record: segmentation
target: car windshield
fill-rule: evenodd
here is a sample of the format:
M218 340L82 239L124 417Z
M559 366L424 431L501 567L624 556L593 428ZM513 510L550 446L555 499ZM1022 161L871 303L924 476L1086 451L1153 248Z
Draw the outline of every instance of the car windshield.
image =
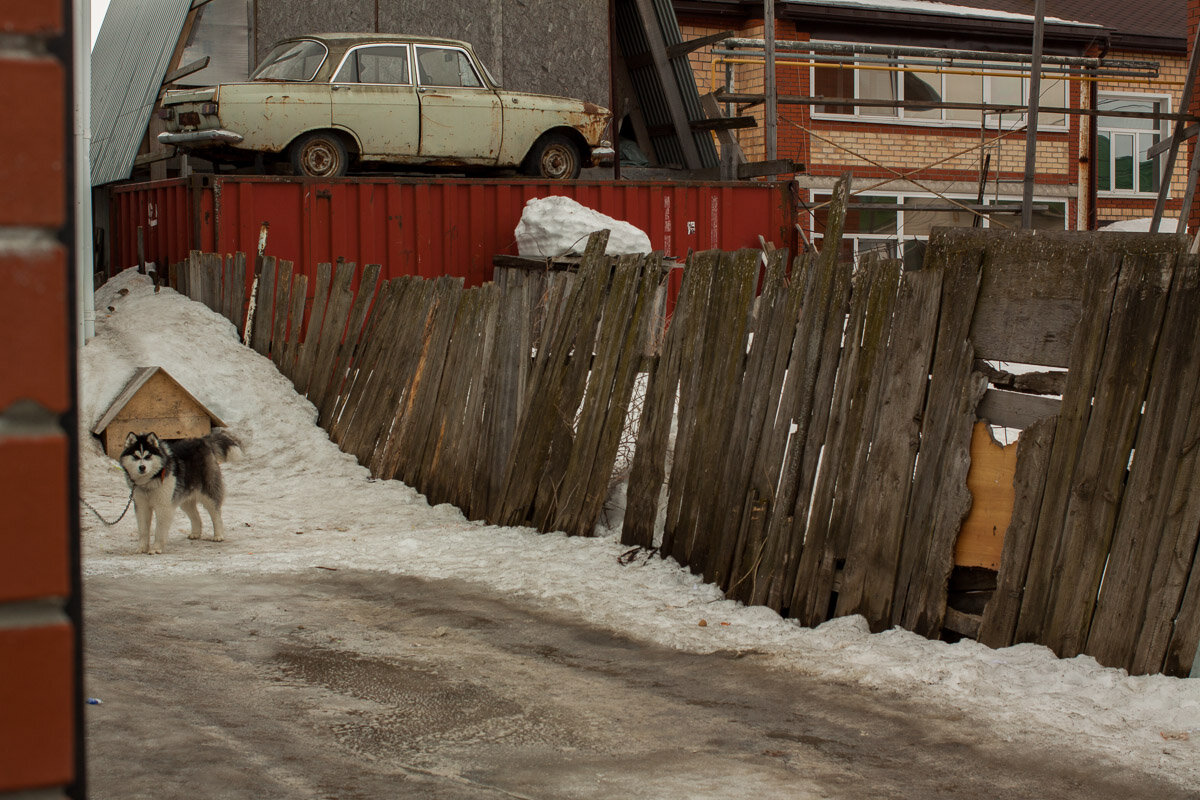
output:
M311 81L326 57L327 48L318 41L305 40L277 44L251 76L250 80L261 81Z

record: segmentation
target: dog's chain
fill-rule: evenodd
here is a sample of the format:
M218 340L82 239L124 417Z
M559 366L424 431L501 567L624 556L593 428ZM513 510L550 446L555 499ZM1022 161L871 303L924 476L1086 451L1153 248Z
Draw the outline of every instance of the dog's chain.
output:
M131 487L129 499L125 508L117 518L111 522L107 520L89 503L81 497L80 499L83 504L94 513L101 522L110 527L115 525L121 521L127 512L133 500L133 490Z

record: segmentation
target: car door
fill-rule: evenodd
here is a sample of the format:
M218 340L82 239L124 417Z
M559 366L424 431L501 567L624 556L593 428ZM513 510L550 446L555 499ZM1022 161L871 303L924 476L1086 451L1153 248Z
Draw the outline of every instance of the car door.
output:
M331 87L333 125L353 131L361 145L363 159L406 160L418 156L420 144L420 105L412 75L410 46L406 44L380 44L355 47L348 52L334 75Z
M415 54L420 101L421 125L420 153L423 160L444 160L475 164L494 164L499 156L502 130L502 114L500 101L495 92L482 78L468 53L461 48L445 45L415 45Z

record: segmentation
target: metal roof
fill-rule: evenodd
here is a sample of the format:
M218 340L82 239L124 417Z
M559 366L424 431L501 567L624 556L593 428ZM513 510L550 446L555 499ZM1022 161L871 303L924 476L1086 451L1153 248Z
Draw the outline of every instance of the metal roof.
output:
M91 73L91 185L97 186L128 178L146 130L159 91L191 5L191 0L111 0L92 52Z

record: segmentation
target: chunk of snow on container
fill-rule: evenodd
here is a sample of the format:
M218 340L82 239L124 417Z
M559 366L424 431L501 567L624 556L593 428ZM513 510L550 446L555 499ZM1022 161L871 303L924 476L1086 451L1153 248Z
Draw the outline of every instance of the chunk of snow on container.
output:
M613 218L591 209L567 197L531 198L525 206L515 232L519 256L554 257L582 253L591 234L597 231L606 229L610 231L606 255L649 253L653 249L647 234L632 224Z

